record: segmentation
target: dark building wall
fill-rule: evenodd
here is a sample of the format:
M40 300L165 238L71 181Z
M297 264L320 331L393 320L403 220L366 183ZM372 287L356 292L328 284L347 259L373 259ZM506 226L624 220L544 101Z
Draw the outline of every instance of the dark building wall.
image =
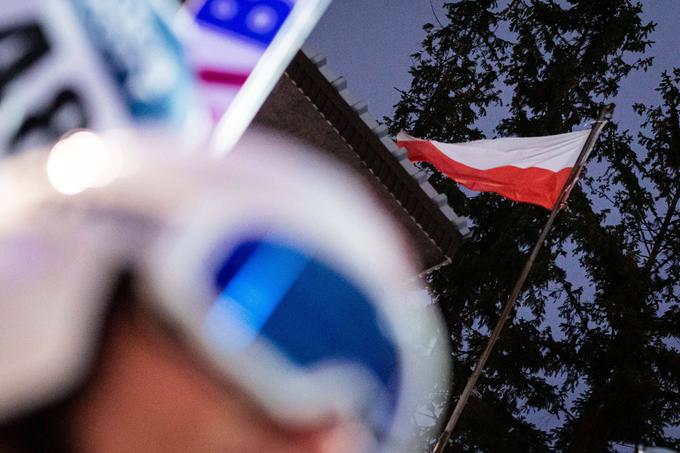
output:
M325 66L325 58L312 58L300 51L256 117L256 123L276 129L313 145L323 153L330 154L361 177L375 196L407 234L423 270L446 264L453 257L467 232L465 219L456 216L447 204L444 196L436 193L426 180L426 176L404 159L404 154L385 133L384 129L369 117L365 105L353 99L347 90L344 80L331 74Z

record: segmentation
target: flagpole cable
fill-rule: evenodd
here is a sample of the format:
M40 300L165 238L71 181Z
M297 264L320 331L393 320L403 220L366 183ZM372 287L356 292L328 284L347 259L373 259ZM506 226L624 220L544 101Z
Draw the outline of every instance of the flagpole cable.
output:
M589 135L569 176L539 236L505 305L473 372L469 378L463 391L460 396L444 430L441 434L434 448L432 453L442 453L448 442L468 400L470 395L474 389L498 338L516 303L518 297L526 280L558 213L564 205L571 191L575 185L600 133L607 122L611 119L615 104L609 104L604 106L597 121L595 121Z

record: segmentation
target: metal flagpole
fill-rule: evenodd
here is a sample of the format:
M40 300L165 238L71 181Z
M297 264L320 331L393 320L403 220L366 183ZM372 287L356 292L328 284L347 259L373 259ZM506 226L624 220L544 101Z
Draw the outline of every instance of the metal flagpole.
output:
M449 440L467 402L502 330L514 306L536 258L551 228L558 213L564 205L571 191L577 182L583 167L589 156L600 133L605 125L611 118L614 108L614 103L604 106L597 121L594 122L592 129L566 182L538 238L506 303L472 374L469 378L464 389L444 430L440 436L434 448L432 453L442 453Z

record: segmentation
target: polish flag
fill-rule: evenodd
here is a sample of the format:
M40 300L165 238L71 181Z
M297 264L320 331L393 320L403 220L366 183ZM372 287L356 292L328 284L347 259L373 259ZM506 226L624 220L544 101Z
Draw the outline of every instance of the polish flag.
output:
M516 201L536 204L549 209L553 208L586 141L591 130L580 131L549 136L525 138L503 138L491 140L481 140L463 143L451 144L414 138L403 132L398 133L397 146L406 147L410 161L422 161L431 163L445 175L472 190L484 192L494 192Z

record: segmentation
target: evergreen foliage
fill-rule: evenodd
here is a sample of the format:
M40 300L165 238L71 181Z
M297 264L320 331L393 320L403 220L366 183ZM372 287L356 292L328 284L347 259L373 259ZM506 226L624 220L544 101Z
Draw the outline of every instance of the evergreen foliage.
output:
M640 442L680 448L680 213L680 68L665 72L658 88L663 105L635 105L640 121L639 131L622 130L613 122L605 128L578 188L572 193L568 209L562 212L530 276L512 321L507 325L454 434L448 451L467 452L619 451ZM426 23L423 50L413 56L411 88L403 93L388 124L393 134L403 129L415 136L456 143L484 137L478 123L494 108L504 104L508 113L496 127L497 136L537 136L570 131L597 117L601 105L617 96L621 81L633 71L651 66L649 35L655 24L642 21L642 6L629 0L513 0L501 3L493 0L461 0L444 4L445 20L435 25ZM431 276L434 293L451 329L455 380L452 391L440 389L452 402L461 392L548 213L543 208L515 203L492 194L466 195L454 183L435 171L431 182L448 195L456 211L470 217L474 234L452 264Z

